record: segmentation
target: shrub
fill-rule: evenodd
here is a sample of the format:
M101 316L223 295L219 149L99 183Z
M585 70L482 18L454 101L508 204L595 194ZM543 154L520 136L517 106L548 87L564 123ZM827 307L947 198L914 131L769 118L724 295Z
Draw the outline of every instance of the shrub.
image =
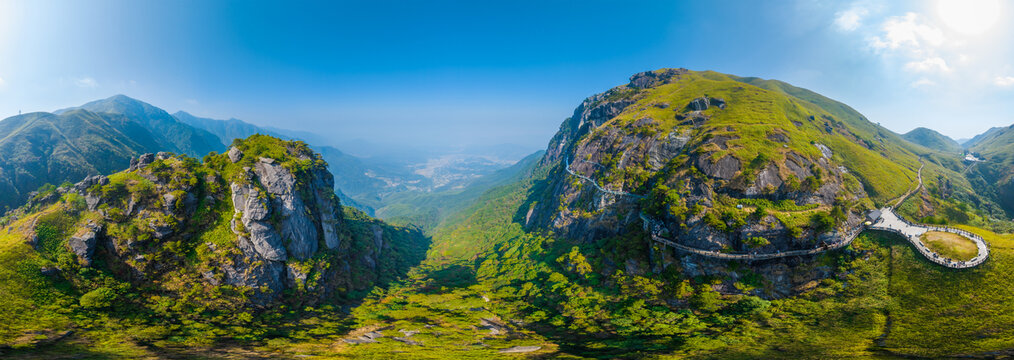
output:
M769 240L763 237L750 237L742 241L747 245L752 248L756 248L770 244Z
M815 230L819 233L827 232L834 228L835 222L833 218L829 214L825 212L819 212L811 215L811 222Z
M81 296L80 301L80 305L85 308L96 309L108 308L113 304L118 296L114 290L107 287L100 287Z

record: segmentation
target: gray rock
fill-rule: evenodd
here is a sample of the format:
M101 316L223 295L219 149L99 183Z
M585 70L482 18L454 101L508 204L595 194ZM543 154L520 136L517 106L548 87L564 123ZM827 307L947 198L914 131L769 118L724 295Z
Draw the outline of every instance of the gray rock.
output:
M376 254L379 256L384 245L383 236L383 228L378 225L372 225L371 229L374 237L374 243Z
M89 188L95 185L105 185L109 183L108 178L102 175L91 175L74 185L74 189L78 192L81 193L85 192Z
M673 78L677 78L681 75L687 73L687 69L680 68L678 69L665 69L657 71L650 71L634 74L630 79L629 87L637 89L643 89L652 87L670 82Z
M163 195L163 205L166 212L171 213L175 211L176 196L172 192L168 192Z
M71 237L68 241L68 244L71 250L80 260L84 266L90 266L92 262L92 256L93 256L99 235L97 234L101 231L101 227L95 227L93 228L89 228L80 235Z
M725 156L713 163L710 160L710 154L705 154L698 157L696 163L697 167L704 173L714 178L727 180L732 179L741 168L740 160L730 155Z
M237 246L242 254L235 257L231 263L225 263L220 266L225 274L224 282L230 285L254 288L255 292L251 299L256 304L267 304L282 292L285 288L286 267L283 263L266 259L262 256L247 237L238 237ZM263 287L271 290L267 292L259 290Z
M241 160L243 156L244 155L242 151L235 147L232 147L228 150L227 155L231 162L235 163Z
M299 269L292 264L287 264L286 269L287 272L286 283L289 288L297 288L306 285L308 274L304 273Z
M86 204L87 207L89 211L95 211L98 207L102 200L99 196L95 195L89 193L84 196Z
M767 165L764 169L757 173L756 178L752 186L749 187L745 192L746 195L751 196L755 196L763 194L769 189L776 190L782 186L784 182L780 177L778 167L772 163Z
M249 241L257 252L265 259L275 261L286 261L288 257L285 247L277 232L273 229L271 225L260 221L251 221L244 224L249 234Z
M271 159L262 158L256 165L254 170L266 191L272 195L272 202L273 208L280 210L281 219L280 224L280 232L290 256L300 260L309 259L318 249L318 235L316 225L307 213L307 208L297 190L295 177L286 169Z
M317 209L325 245L329 249L336 249L340 244L339 229L341 225L341 212L339 200L334 193L334 184L333 175L324 169L320 169L314 173L314 186Z
M53 278L59 275L60 271L58 268L54 267L42 267L40 270L40 274L41 274L48 277Z
M261 193L257 188L250 184L243 184L231 183L232 198L235 212L242 214L244 221L263 221L267 219L270 214L267 197Z
M687 105L685 109L691 111L703 111L713 106L721 109L725 109L726 105L726 100L719 98L710 98L705 96L703 97L695 98Z
M830 158L833 154L832 150L826 146L822 144L818 143L814 143L814 146L818 148L821 152L824 158Z
M392 340L398 341L404 343L408 345L417 346L422 346L422 343L405 337L392 337Z
M502 353L528 353L537 351L541 350L542 346L514 346L514 347L503 349L498 352Z
M150 153L140 155L137 159L131 159L130 164L128 171L135 171L145 167L155 161L157 155Z

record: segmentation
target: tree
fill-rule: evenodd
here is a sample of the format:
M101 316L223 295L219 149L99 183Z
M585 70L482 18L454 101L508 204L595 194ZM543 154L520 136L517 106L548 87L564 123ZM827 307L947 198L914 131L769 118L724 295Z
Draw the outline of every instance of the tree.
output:
M762 204L758 204L756 208L752 214L750 215L751 219L758 221L762 219L768 215L768 213L766 207Z
M825 212L817 212L811 216L811 222L814 227L816 232L821 233L829 231L834 228L835 222L833 218L829 214Z
M690 300L691 305L696 309L703 312L715 312L719 310L721 303L720 294L707 285L700 285Z

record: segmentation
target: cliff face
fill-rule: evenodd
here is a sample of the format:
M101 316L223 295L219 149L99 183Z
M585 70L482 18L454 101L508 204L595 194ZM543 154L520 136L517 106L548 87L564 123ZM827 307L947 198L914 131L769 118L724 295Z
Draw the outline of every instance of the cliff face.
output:
M401 275L413 263L421 259L425 243L420 233L387 225L349 209L343 209L333 190L334 180L325 163L303 143L281 141L264 135L236 141L226 154L207 156L203 164L189 157L165 153L143 155L133 160L127 171L107 176L92 176L79 183L37 194L28 206L16 212L12 222L23 224L17 229L29 235L30 243L45 256L51 257L70 278L87 267L111 271L117 277L141 287L154 287L170 293L192 291L194 286L207 295L234 288L239 302L265 306L281 299L309 303L345 297ZM59 214L69 236L63 246L42 245L51 240L39 240L39 222L46 223L47 214Z

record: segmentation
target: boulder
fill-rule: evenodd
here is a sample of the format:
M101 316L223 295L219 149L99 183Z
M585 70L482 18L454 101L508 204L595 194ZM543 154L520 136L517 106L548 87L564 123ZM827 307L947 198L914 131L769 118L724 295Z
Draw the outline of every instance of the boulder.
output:
M86 191L93 186L98 185L105 185L109 183L108 177L101 175L91 175L74 185L74 188L77 192L82 193Z
M140 155L137 159L131 159L130 164L128 171L135 171L145 167L155 161L157 155L150 153Z
M713 106L721 109L725 109L726 105L726 100L719 98L712 98L705 96L691 100L690 102L685 108L685 110L692 111L703 111Z
M78 231L78 235L72 236L68 241L68 245L73 253L75 254L84 266L90 266L93 259L92 259L101 229L101 226L92 226Z
M705 174L714 178L726 180L732 179L741 168L741 164L740 160L731 155L727 155L712 163L709 155L705 154L697 158L696 166Z
M542 346L514 346L514 347L503 349L498 352L500 353L528 353L537 351L541 350Z
M232 147L228 150L227 155L231 162L235 163L241 160L243 156L244 155L242 151L235 147Z

